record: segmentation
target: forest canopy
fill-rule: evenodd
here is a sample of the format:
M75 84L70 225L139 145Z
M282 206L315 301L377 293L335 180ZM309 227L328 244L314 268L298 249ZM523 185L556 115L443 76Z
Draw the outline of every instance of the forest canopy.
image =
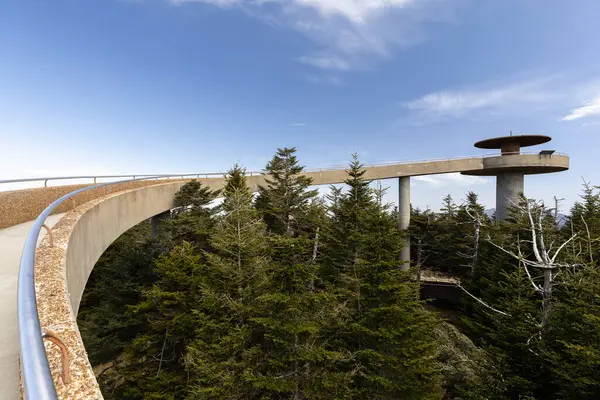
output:
M79 327L105 399L115 399L596 399L600 397L600 198L598 188L585 183L580 199L561 222L556 211L533 199L522 198L503 222L487 214L472 191L458 204L447 195L439 212L413 208L409 232L399 230L396 209L384 201L385 189L364 180L364 168L355 154L348 166L345 185L331 187L327 196L320 197L297 159L295 147L279 149L263 170L269 177L255 195L250 191L243 166L232 166L222 191L214 192L197 180L185 184L177 195L170 217L161 222L157 234L152 236L149 221L136 226L115 241L97 263L88 282L78 317ZM462 297L446 304L421 299L419 276L423 268L453 275ZM402 272L399 258L405 236L411 235L412 269Z

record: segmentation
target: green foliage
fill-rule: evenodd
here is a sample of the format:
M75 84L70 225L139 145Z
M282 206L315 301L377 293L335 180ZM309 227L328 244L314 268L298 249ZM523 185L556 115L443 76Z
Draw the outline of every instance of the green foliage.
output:
M478 347L466 336L451 324L444 322L434 328L435 339L438 343L437 354L438 367L443 378L443 383L447 397L454 396L471 400L489 400L504 398L496 394L503 392L503 384L500 372L495 362L483 348Z
M382 204L380 199L363 179L364 173L362 166L355 155L348 171L347 192L340 195L338 200L331 205L330 216L325 235L327 255L324 261L324 274L327 284L343 306L338 319L331 321L329 328L332 342L337 346L350 351L350 358L337 365L340 372L352 378L352 387L348 398L390 399L394 398L413 399L433 399L442 397L434 361L435 345L432 335L432 329L436 322L432 314L425 310L418 299L418 286L410 278L410 274L400 270L398 259L402 244L402 238L387 204Z
M220 191L212 191L200 182L195 180L192 180L182 186L180 190L176 195L174 201L174 209L176 214L183 213L189 213L195 215L207 215L208 206L218 195Z
M413 209L410 231L414 265L452 273L470 294L448 310L456 315L451 326L420 302L416 271L401 272L398 259L405 234L397 229L397 213L383 202L385 189L372 189L359 160L354 154L344 187L332 187L326 201L318 199L295 156L295 148L279 149L264 171L269 175L254 202L243 168L236 164L229 172L222 192L213 191L198 181L188 182L177 195L170 218L162 222L159 236L151 239L148 221L123 234L102 256L90 277L78 317L80 329L106 399L356 399L583 400L600 398L600 195L597 188L585 183L581 201L574 205L564 227L556 223L552 211L530 202L539 247L542 232L546 245L556 247L568 240L555 262L552 282L540 268L524 269L524 261L535 261L529 216L523 212L524 203L514 206L506 221L490 220L472 191L459 206L447 195L440 211ZM550 293L540 289L544 282L552 284ZM222 194L224 202L217 206L214 200Z
M237 164L235 164L226 176L226 182L223 191L224 198L223 207L225 210L229 210L232 206L228 206L234 197L241 201L250 202L252 198L252 193L245 176L247 170Z
M184 357L187 351L187 347L195 337L194 333L198 320L190 311L194 309L202 295L199 290L199 286L208 269L201 254L189 243L183 242L166 255L160 256L155 263L155 273L160 277L154 285L143 293L143 300L138 304L130 308L129 315L145 319L146 329L138 335L125 352L125 362L116 372L122 376L123 383L111 390L115 398L147 399L183 398L189 390L187 383L188 377Z
M305 168L299 164L295 155L296 148L278 149L274 157L267 164L264 171L269 177L265 178L266 186L259 186L258 195L256 202L256 207L263 217L269 231L278 234L284 234L293 235L306 230L308 226L307 215L310 202L317 194L317 190L307 190L313 180L301 174Z
M195 334L197 338L188 348L187 365L192 378L190 395L194 398L249 398L251 393L257 391L256 382L260 377L257 369L266 358L259 342L263 332L254 319L262 314L257 304L259 297L264 294L268 283L268 258L264 255L267 247L266 230L244 192L227 192L228 211L217 224L211 242L215 252L206 254L207 268L200 286L202 298L192 310L197 319Z
M175 196L174 204L175 208L171 214L171 218L161 223L164 227L160 231L160 237L159 244L163 246L162 252L165 253L175 246L183 241L194 242L205 249L212 226L214 225L212 220L214 215L218 211L216 207L212 207L211 203L216 199L220 192L211 190L199 181L194 180L183 185L179 192Z
M477 263L478 248L482 241L488 233L489 220L485 213L484 207L478 202L478 196L473 192L468 192L465 201L457 207L450 194L444 198L442 208L438 214L429 210L411 209L411 252L414 264L424 266L428 269L451 273L461 278L466 278L473 273Z
M126 315L127 306L140 302L142 291L151 286L155 279L152 267L154 257L158 255L155 241L150 238L150 224L145 222L126 232L111 245L96 264L88 280L87 289L83 295L78 316L78 324L83 337L85 337L88 356L93 365L109 362L119 356L127 345L143 327L143 322Z
M600 397L600 326L600 271L596 265L587 265L579 268L577 272L567 274L555 293L559 300L554 303L550 323L552 327L548 334L548 347L545 352L549 362L553 379L557 387L557 398L580 399L591 399Z

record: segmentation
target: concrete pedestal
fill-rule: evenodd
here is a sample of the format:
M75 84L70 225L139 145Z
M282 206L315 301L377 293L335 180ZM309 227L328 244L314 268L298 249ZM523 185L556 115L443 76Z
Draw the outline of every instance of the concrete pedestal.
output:
M409 228L411 212L410 193L410 177L399 177L398 218L398 225L399 229L405 231ZM400 267L402 270L406 270L410 269L410 237L408 233L404 240L404 246L400 255Z
M508 210L513 205L518 204L520 196L524 191L524 174L521 172L505 172L497 175L496 180L496 218L502 220L506 218Z

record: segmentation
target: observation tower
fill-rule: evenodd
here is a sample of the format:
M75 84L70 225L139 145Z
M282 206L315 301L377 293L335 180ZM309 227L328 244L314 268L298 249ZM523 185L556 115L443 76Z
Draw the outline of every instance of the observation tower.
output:
M483 169L460 172L465 175L486 176L496 176L496 218L502 219L506 217L508 208L519 201L519 196L524 193L524 175L541 174L563 171L568 169L568 158L563 162L554 162L566 156L555 154L555 150L543 150L535 154L521 153L521 148L543 144L551 141L551 137L543 135L511 135L483 140L475 143L475 147L482 149L499 149L501 152L500 156L483 157Z

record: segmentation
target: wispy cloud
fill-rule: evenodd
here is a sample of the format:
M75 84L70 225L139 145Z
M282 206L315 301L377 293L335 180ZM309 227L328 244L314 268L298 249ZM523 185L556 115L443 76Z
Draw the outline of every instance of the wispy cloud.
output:
M308 124L301 122L297 122L299 123L293 123L288 126L292 127L303 127L307 125Z
M406 108L424 117L462 117L475 111L494 112L512 110L520 110L531 105L540 105L555 100L557 95L545 86L551 78L544 78L500 86L436 92L427 94L420 98L408 102L404 104Z
M581 127L589 127L600 126L600 121L595 121L593 122L586 122L581 124Z
M479 185L487 183L488 179L482 177L476 176L463 175L459 173L448 173L450 174L435 175L417 176L413 178L415 180L436 188L451 186L456 186L465 187L475 185Z
M301 62L315 67L323 69L338 70L344 71L350 69L350 63L346 61L339 58L331 57L305 57L307 56L297 59Z
M564 121L569 121L585 117L596 115L600 115L600 96L593 100L586 102L583 106L573 109L570 114L567 115L560 120Z
M341 70L345 71L357 68L361 68L377 59L390 56L394 49L413 45L425 39L424 25L433 21L437 22L450 20L457 1L437 0L167 0L174 4L181 5L185 3L204 3L223 8L240 8L252 15L263 19L269 23L298 31L313 41L317 47L312 53L299 57L298 61L316 68Z
M305 78L308 82L315 84L322 84L338 86L345 86L345 81L340 78L336 76L330 75L306 75Z

